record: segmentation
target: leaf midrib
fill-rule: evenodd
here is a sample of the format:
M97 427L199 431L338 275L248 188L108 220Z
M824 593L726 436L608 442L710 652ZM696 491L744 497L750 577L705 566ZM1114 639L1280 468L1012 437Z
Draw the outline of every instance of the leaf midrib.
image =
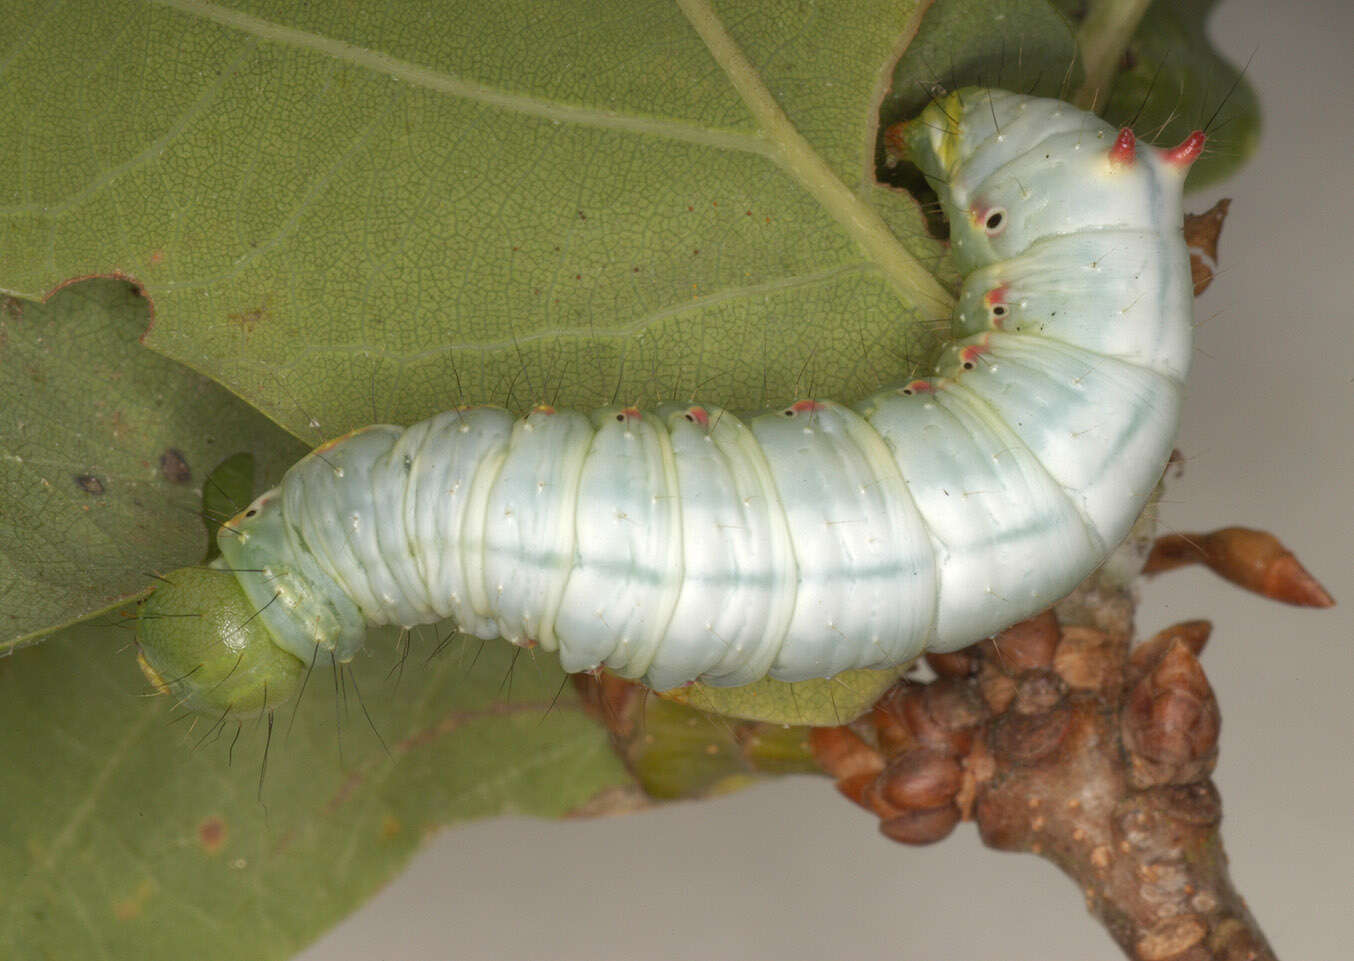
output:
M761 156L776 164L817 201L861 249L866 259L876 264L903 299L917 304L927 316L948 316L954 300L931 272L906 250L875 209L844 184L788 118L706 0L674 0L753 117L759 133L747 134L713 129L668 118L647 117L580 106L493 88L341 40L286 26L202 0L149 0L149 2L276 44L307 50L417 86L513 112L558 122L652 136Z

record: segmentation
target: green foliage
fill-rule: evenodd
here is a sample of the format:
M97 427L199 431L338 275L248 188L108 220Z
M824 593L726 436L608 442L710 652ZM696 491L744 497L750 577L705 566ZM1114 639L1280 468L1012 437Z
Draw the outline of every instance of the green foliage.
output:
M830 679L815 679L794 683L789 683L768 678L742 687L719 687L698 683L664 692L662 698L716 715L790 725L833 726L850 722L868 710L897 679L905 668L886 670L856 670L843 672Z
M96 958L226 961L287 958L388 881L429 833L454 822L506 812L558 818L629 782L603 731L567 696L555 699L565 680L553 658L518 659L509 645L454 644L424 666L432 641L426 636L397 687L389 654L358 659L340 694L327 666L317 668L296 714L252 721L216 728L210 719L191 724L164 697L150 703L129 651L130 634L91 621L0 661L0 794L6 801L0 825L0 880L6 892L0 918L0 956L17 961ZM388 633L375 639L376 650L390 652L395 639ZM364 707L389 750L383 750L362 712Z
M219 386L137 344L151 317L146 300L124 281L101 278L62 288L45 304L6 299L0 315L0 589L0 653L63 625L116 607L146 592L152 573L199 561L207 550L202 521L202 480L223 457L241 450L254 450L265 482L273 482L305 449Z
M308 443L375 421L407 423L463 401L578 406L692 396L747 409L805 394L858 397L926 350L927 336L904 322L944 315L861 247L859 212L888 222L900 255L937 263L943 247L926 236L912 202L873 185L873 108L887 79L881 70L906 39L912 4L878 0L817 9L779 0L720 9L724 25L789 118L787 129L769 133L682 10L666 1L566 5L422 2L344 6L268 3L212 8L184 1L160 5L131 2L74 4L55 16L19 5L11 30L32 38L6 70L0 124L25 149L0 153L0 287L35 298L66 278L120 270L142 283L157 312L144 344L217 380ZM108 37L138 37L134 56L108 56ZM794 166L798 137L822 165ZM850 209L829 209L821 192L832 189Z
M985 3L938 3L927 9L919 33L895 66L891 90L881 106L881 123L885 126L917 116L938 90L952 91L971 86L999 87L1034 95L1067 98L1083 75L1070 22L1051 3L1031 3L1024 0L991 0Z

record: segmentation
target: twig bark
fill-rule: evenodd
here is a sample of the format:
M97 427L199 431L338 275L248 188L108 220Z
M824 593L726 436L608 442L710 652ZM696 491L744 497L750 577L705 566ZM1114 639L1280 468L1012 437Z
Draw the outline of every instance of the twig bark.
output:
M880 816L882 833L903 843L927 843L944 837L962 820L974 821L985 843L998 850L1030 852L1054 862L1078 885L1087 906L1133 961L1262 961L1276 957L1230 880L1220 835L1221 799L1209 776L1216 761L1220 717L1217 703L1197 657L1208 637L1207 622L1187 622L1133 647L1128 637L1129 594L1094 587L1099 596L1070 598L1061 624L1051 611L963 652L930 658L937 680L900 686L883 699L869 718L850 726L815 730L811 739L823 768L834 775L843 794Z

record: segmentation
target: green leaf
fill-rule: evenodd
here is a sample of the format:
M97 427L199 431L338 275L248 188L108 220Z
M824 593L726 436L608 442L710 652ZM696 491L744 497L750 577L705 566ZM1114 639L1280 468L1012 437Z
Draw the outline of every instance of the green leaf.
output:
M888 670L855 670L842 672L834 677L789 683L768 678L742 687L717 687L699 682L661 693L660 698L716 715L789 725L837 726L854 720L864 714L900 676L908 665Z
M817 8L794 3L596 2L567 5L420 2L366 5L84 1L48 11L21 4L9 14L12 34L27 37L2 76L0 121L17 148L0 154L0 286L34 296L69 277L122 270L143 285L157 312L146 344L216 379L310 442L377 419L405 423L460 402L580 405L691 396L737 407L757 407L806 394L857 398L928 354L929 332L907 323L946 317L950 298L925 266L941 259L911 200L873 185L874 113L889 77L885 68L912 33L920 4L880 0Z
M731 793L750 786L773 774L822 774L810 747L808 727L781 724L753 724L711 715L673 699L644 697L635 718L631 718L629 737L618 738L618 748L645 794L659 800L689 800Z
M18 961L41 958L278 959L292 955L387 881L428 834L456 821L505 813L555 818L634 787L602 729L585 716L553 657L520 658L509 645L454 644L423 667L431 642L417 652L398 688L389 669L397 666L390 634L377 639L373 656L360 658L344 681L346 701L336 704L330 668L319 666L294 721L282 715L273 731L261 793L259 784L267 727L262 723L216 730L210 722L176 723L168 698L147 700L122 630L92 622L0 662L0 795L6 803L0 824L0 955ZM389 749L385 754L362 713L366 709Z
M59 290L46 305L7 298L0 314L0 538L0 652L36 639L41 633L122 604L144 593L154 573L201 560L207 547L201 512L203 479L223 457L242 450L256 451L265 479L274 482L303 448L216 384L142 348L137 341L151 320L145 300L126 282L109 279L86 282Z
M1098 112L1114 125L1131 125L1156 144L1177 144L1195 129L1204 129L1210 136L1210 147L1189 171L1188 190L1200 189L1233 175L1248 159L1258 143L1261 128L1259 100L1239 69L1214 48L1206 33L1206 21L1217 0L1157 0L1150 5L1123 50L1122 60L1112 73L1107 92L1097 91ZM1055 0L1071 16L1085 13L1087 6L1079 0ZM1124 0L1096 0L1095 7L1112 6Z

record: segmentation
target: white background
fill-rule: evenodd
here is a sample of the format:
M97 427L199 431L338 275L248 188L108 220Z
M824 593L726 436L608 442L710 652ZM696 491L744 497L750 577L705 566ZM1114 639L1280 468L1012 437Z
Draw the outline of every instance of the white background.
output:
M1190 457L1184 479L1171 486L1163 515L1167 528L1198 531L1238 523L1277 532L1345 606L1320 613L1289 608L1251 596L1202 571L1181 571L1146 587L1138 622L1144 636L1178 620L1205 616L1216 624L1204 661L1223 708L1222 756L1217 778L1225 803L1224 833L1235 879L1281 956L1296 961L1348 959L1354 951L1353 709L1354 629L1350 491L1354 488L1354 355L1350 333L1354 290L1354 6L1346 0L1301 0L1280 6L1261 0L1223 0L1210 32L1235 62L1255 54L1249 73L1263 103L1265 131L1255 160L1223 188L1190 198L1188 208L1203 211L1218 195L1236 198L1222 240L1223 273L1199 304L1198 346L1179 447ZM306 961L541 958L837 959L876 955L941 961L1119 959L1071 882L1044 860L986 850L966 824L940 846L913 850L882 840L873 818L841 799L826 780L787 779L718 802L678 805L635 816L569 824L499 818L444 833L381 895L300 957Z

